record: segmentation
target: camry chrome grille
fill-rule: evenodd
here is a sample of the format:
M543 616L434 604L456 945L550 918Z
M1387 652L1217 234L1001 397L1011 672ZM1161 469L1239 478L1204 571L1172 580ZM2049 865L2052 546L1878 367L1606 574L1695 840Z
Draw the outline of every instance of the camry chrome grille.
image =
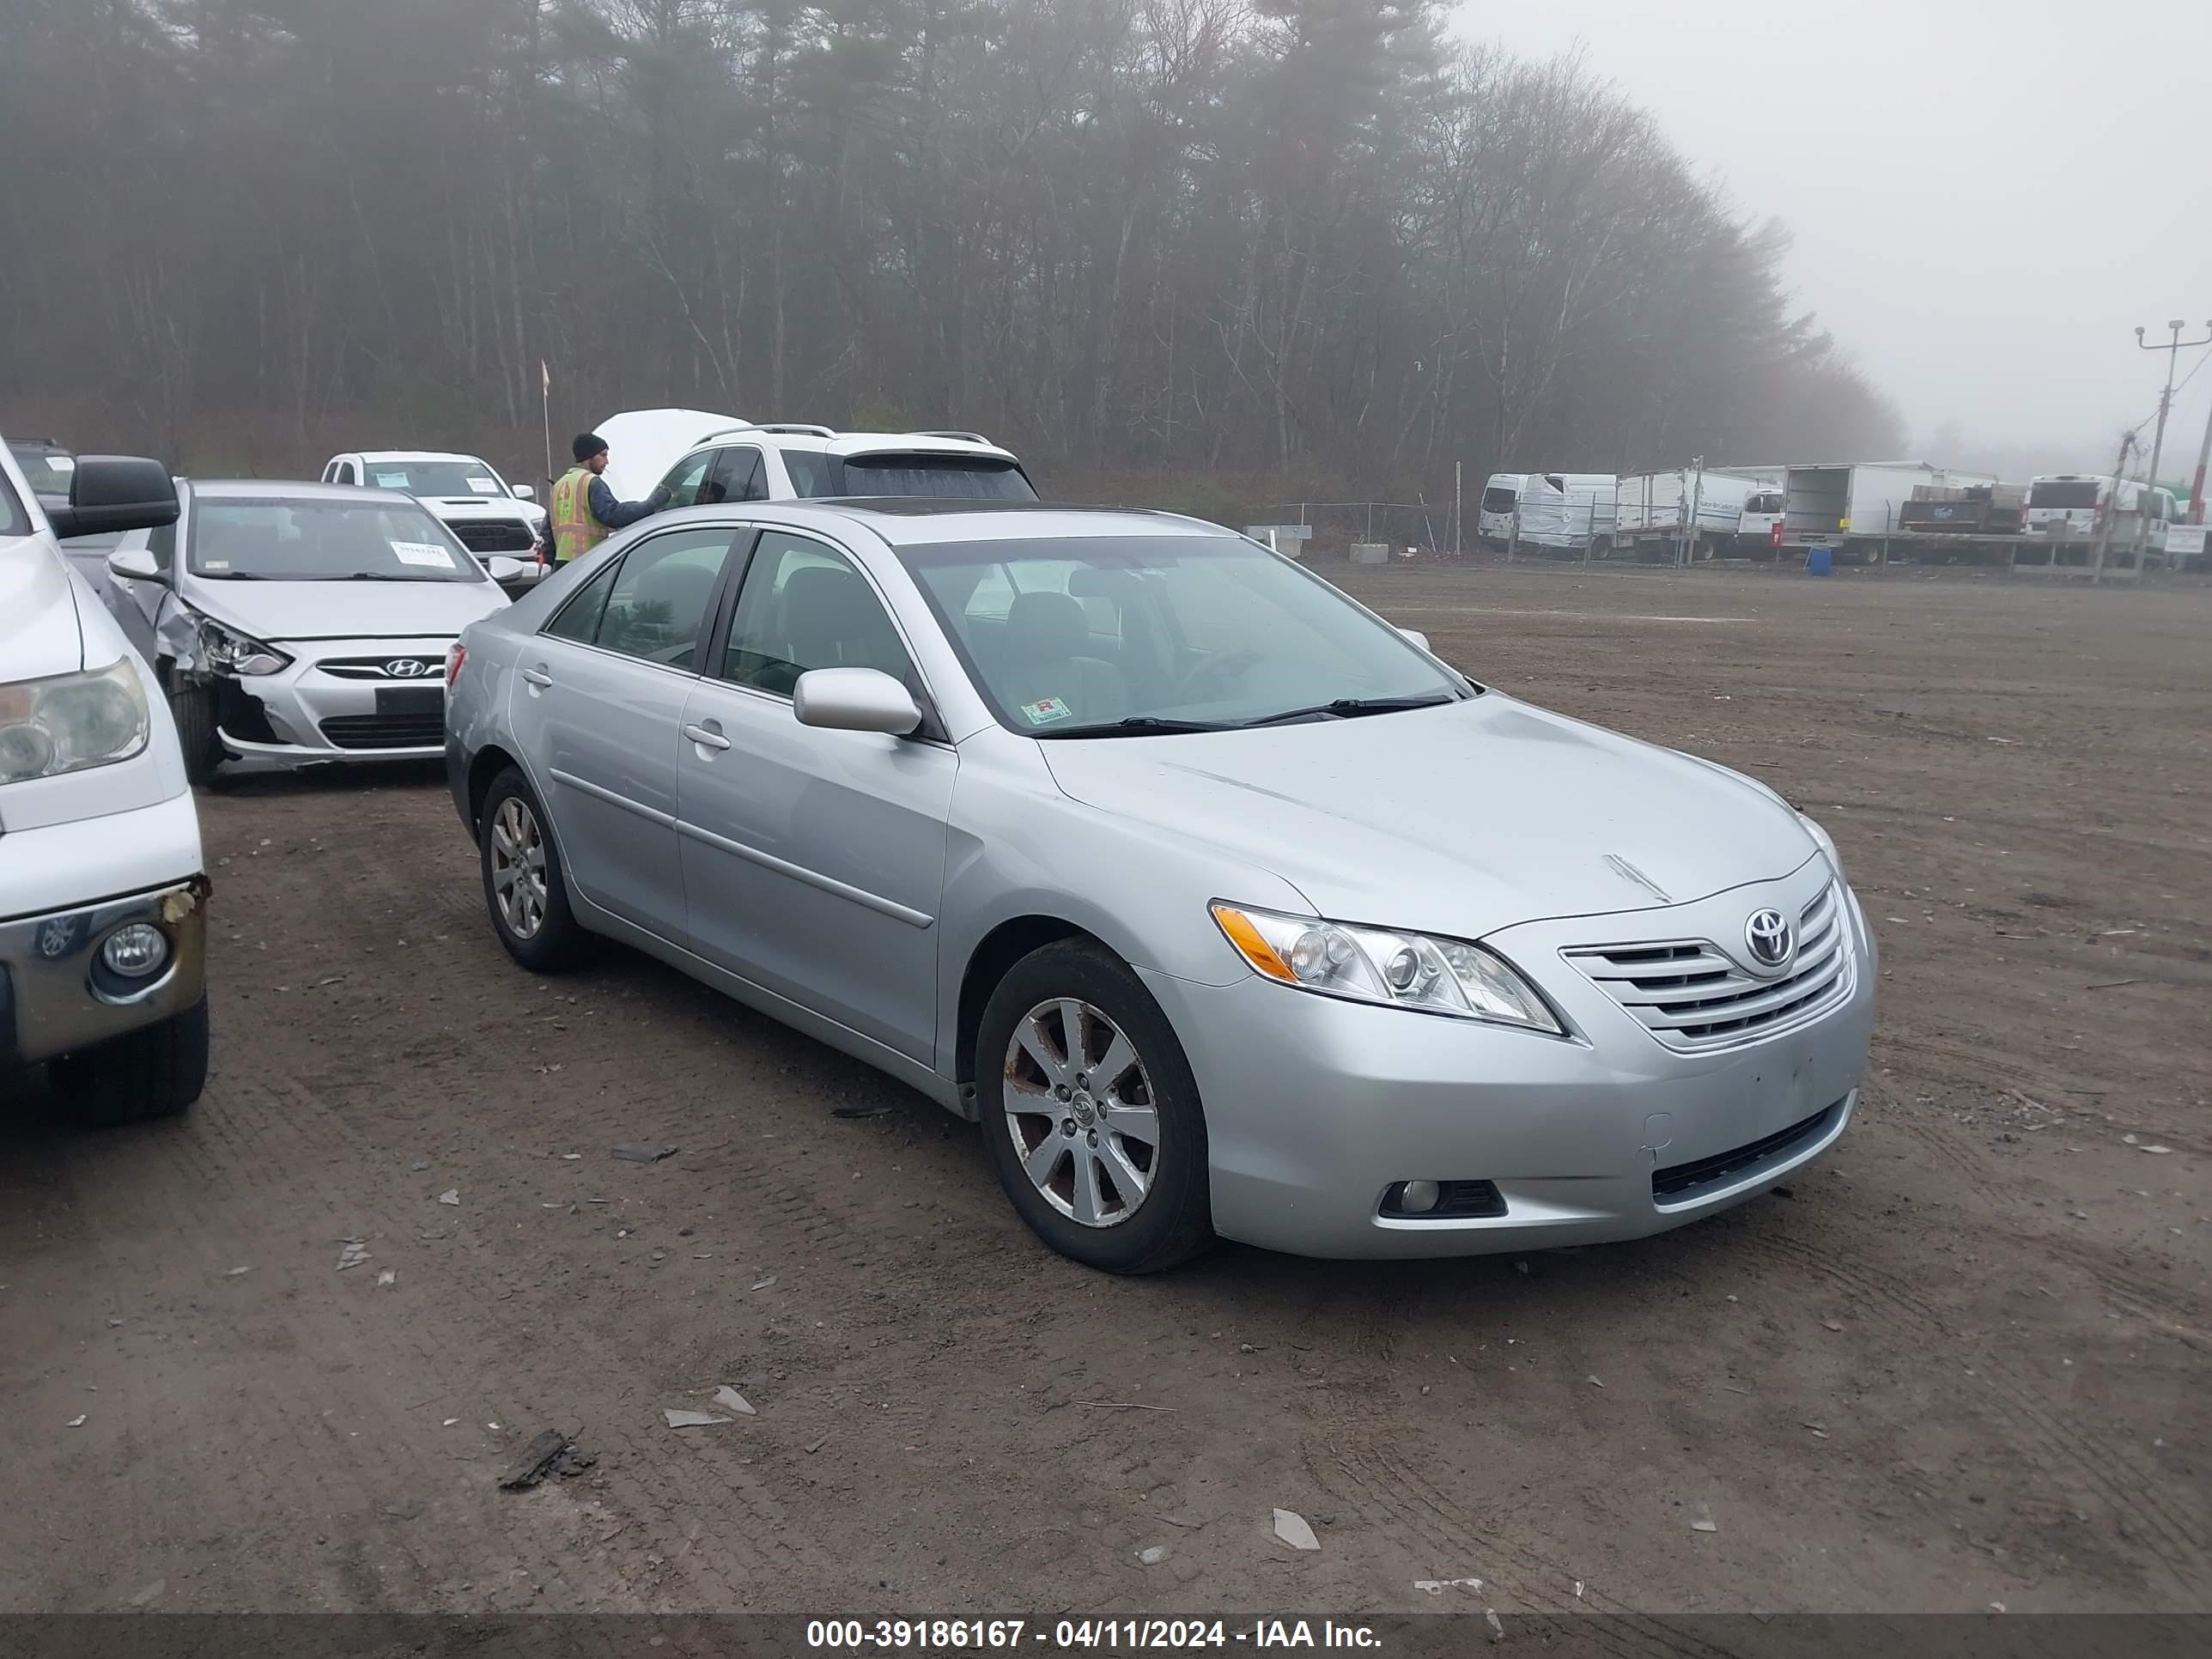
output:
M1755 975L1711 941L1691 940L1576 947L1564 952L1570 961L1668 1046L1686 1051L1747 1044L1816 1017L1848 995L1853 975L1837 883L1831 881L1800 911L1794 952L1778 975Z

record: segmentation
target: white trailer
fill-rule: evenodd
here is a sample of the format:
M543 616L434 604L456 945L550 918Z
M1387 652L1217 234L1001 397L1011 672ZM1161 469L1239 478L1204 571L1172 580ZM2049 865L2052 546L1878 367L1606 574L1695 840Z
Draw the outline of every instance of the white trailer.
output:
M1779 484L1748 476L1693 468L1622 476L1617 487L1617 525L1613 544L1647 555L1665 548L1677 558L1692 560L1747 549L1747 542L1766 546L1780 508Z
M1785 512L1779 546L1788 550L1827 544L1847 561L1882 557L1886 540L1902 528L1901 510L1920 485L1957 486L1996 483L1996 475L1937 466L1923 462L1796 464L1787 467L1784 484Z

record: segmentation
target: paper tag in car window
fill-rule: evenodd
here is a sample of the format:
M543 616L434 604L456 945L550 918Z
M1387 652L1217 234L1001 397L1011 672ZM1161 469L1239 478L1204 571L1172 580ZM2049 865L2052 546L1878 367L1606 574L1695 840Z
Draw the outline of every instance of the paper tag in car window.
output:
M407 489L410 482L408 475L404 471L397 473L381 472L375 474L377 486L380 488L404 490Z
M208 558L202 562L202 568L209 572L220 571L228 571L231 567L231 562L226 559Z
M1021 711L1032 724L1044 724L1070 718L1072 712L1062 700L1054 697L1043 699L1022 705Z
M68 474L73 472L76 464L74 458L67 455L53 454L44 457L48 468L58 473Z
M470 476L466 480L469 488L477 493L494 495L500 493L500 487L495 480L488 477Z
M395 555L403 563L416 566L452 569L455 568L452 556L447 550L438 545L394 540L390 543Z

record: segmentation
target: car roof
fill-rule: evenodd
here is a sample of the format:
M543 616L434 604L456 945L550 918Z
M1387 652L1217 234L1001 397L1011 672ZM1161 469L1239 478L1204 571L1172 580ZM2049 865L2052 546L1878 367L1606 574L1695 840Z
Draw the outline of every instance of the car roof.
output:
M692 450L753 442L779 448L832 454L843 458L878 453L927 454L987 459L1016 465L1018 459L1012 451L977 436L943 432L891 433L836 432L822 427L781 426L772 423L723 428L696 441Z
M302 481L258 479L193 479L183 481L194 496L210 499L248 500L322 501L340 504L358 504L366 501L381 504L401 504L421 508L421 503L413 495L395 490Z
M346 452L367 463L456 462L489 466L481 457L465 453L398 450Z
M13 437L6 441L11 447L64 453L69 453L58 441L51 438Z
M1152 537L1237 537L1237 532L1217 524L1151 509L939 498L868 497L743 504L744 515L758 523L781 520L796 527L858 525L894 547L959 542ZM696 509L700 517L726 517L728 507Z

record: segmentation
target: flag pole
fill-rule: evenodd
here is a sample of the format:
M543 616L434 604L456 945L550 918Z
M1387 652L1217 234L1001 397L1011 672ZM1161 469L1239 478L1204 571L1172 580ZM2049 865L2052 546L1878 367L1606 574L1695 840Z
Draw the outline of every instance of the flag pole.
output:
M550 368L545 360L541 359L541 391L544 438L545 488L550 490L553 482L550 414Z

